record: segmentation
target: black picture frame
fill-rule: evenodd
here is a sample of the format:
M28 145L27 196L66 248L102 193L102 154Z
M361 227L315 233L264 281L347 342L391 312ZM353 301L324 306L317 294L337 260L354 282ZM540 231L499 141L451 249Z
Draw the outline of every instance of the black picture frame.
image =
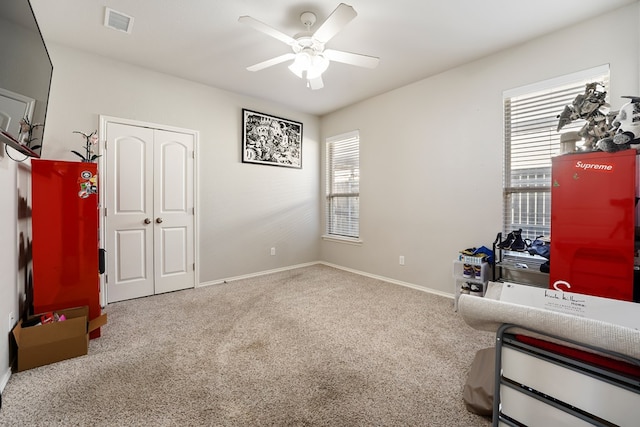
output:
M242 109L242 162L301 169L302 165L302 153L303 123L247 109Z

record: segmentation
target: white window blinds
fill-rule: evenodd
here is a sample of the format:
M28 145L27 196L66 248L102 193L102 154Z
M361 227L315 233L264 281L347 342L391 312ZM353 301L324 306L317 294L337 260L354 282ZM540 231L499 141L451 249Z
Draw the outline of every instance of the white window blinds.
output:
M359 133L355 131L327 139L326 160L326 235L343 238L359 239Z
M522 237L532 239L542 235L550 236L551 204L551 158L560 153L560 134L557 130L558 124L558 116L567 104L571 104L578 94L584 93L586 84L592 82L601 83L607 92L609 85L609 67L607 65L522 88L504 93L505 154L504 165L503 236L514 230L523 229ZM585 120L578 120L562 128L561 132L577 131L585 124Z

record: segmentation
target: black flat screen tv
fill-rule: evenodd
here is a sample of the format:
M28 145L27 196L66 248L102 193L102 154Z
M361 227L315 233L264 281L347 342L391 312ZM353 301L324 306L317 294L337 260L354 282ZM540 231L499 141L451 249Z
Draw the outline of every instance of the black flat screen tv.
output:
M29 0L1 0L0 5L0 141L26 156L41 157L46 116L53 70L53 65ZM31 125L36 125L31 134L20 132L20 121L25 117Z

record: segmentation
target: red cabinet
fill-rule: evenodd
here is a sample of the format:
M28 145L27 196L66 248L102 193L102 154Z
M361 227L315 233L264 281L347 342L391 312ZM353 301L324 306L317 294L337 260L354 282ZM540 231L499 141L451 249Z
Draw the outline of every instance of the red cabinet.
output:
M629 149L615 153L595 152L560 155L552 159L551 251L550 274L550 286L559 281L569 282L572 292L629 301L633 300L635 205L637 173L636 168L636 150Z
M89 309L89 318L94 319L101 314L99 291L99 265L97 164L87 163L32 159L32 166L33 296L33 308L35 313L39 313L87 305ZM100 336L100 329L91 333L91 339Z

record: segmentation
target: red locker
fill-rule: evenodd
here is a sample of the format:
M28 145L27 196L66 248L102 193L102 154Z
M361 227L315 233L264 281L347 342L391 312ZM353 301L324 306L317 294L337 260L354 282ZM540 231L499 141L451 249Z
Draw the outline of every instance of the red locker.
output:
M86 305L89 307L89 318L94 319L101 314L99 294L99 258L97 172L97 164L87 163L33 159L32 164L33 296L33 311L39 313ZM91 338L100 337L100 329L91 333Z
M624 150L616 153L595 152L560 155L552 159L551 255L550 270L550 286L559 281L569 282L571 292L629 301L633 299L634 252L636 173L636 150Z

